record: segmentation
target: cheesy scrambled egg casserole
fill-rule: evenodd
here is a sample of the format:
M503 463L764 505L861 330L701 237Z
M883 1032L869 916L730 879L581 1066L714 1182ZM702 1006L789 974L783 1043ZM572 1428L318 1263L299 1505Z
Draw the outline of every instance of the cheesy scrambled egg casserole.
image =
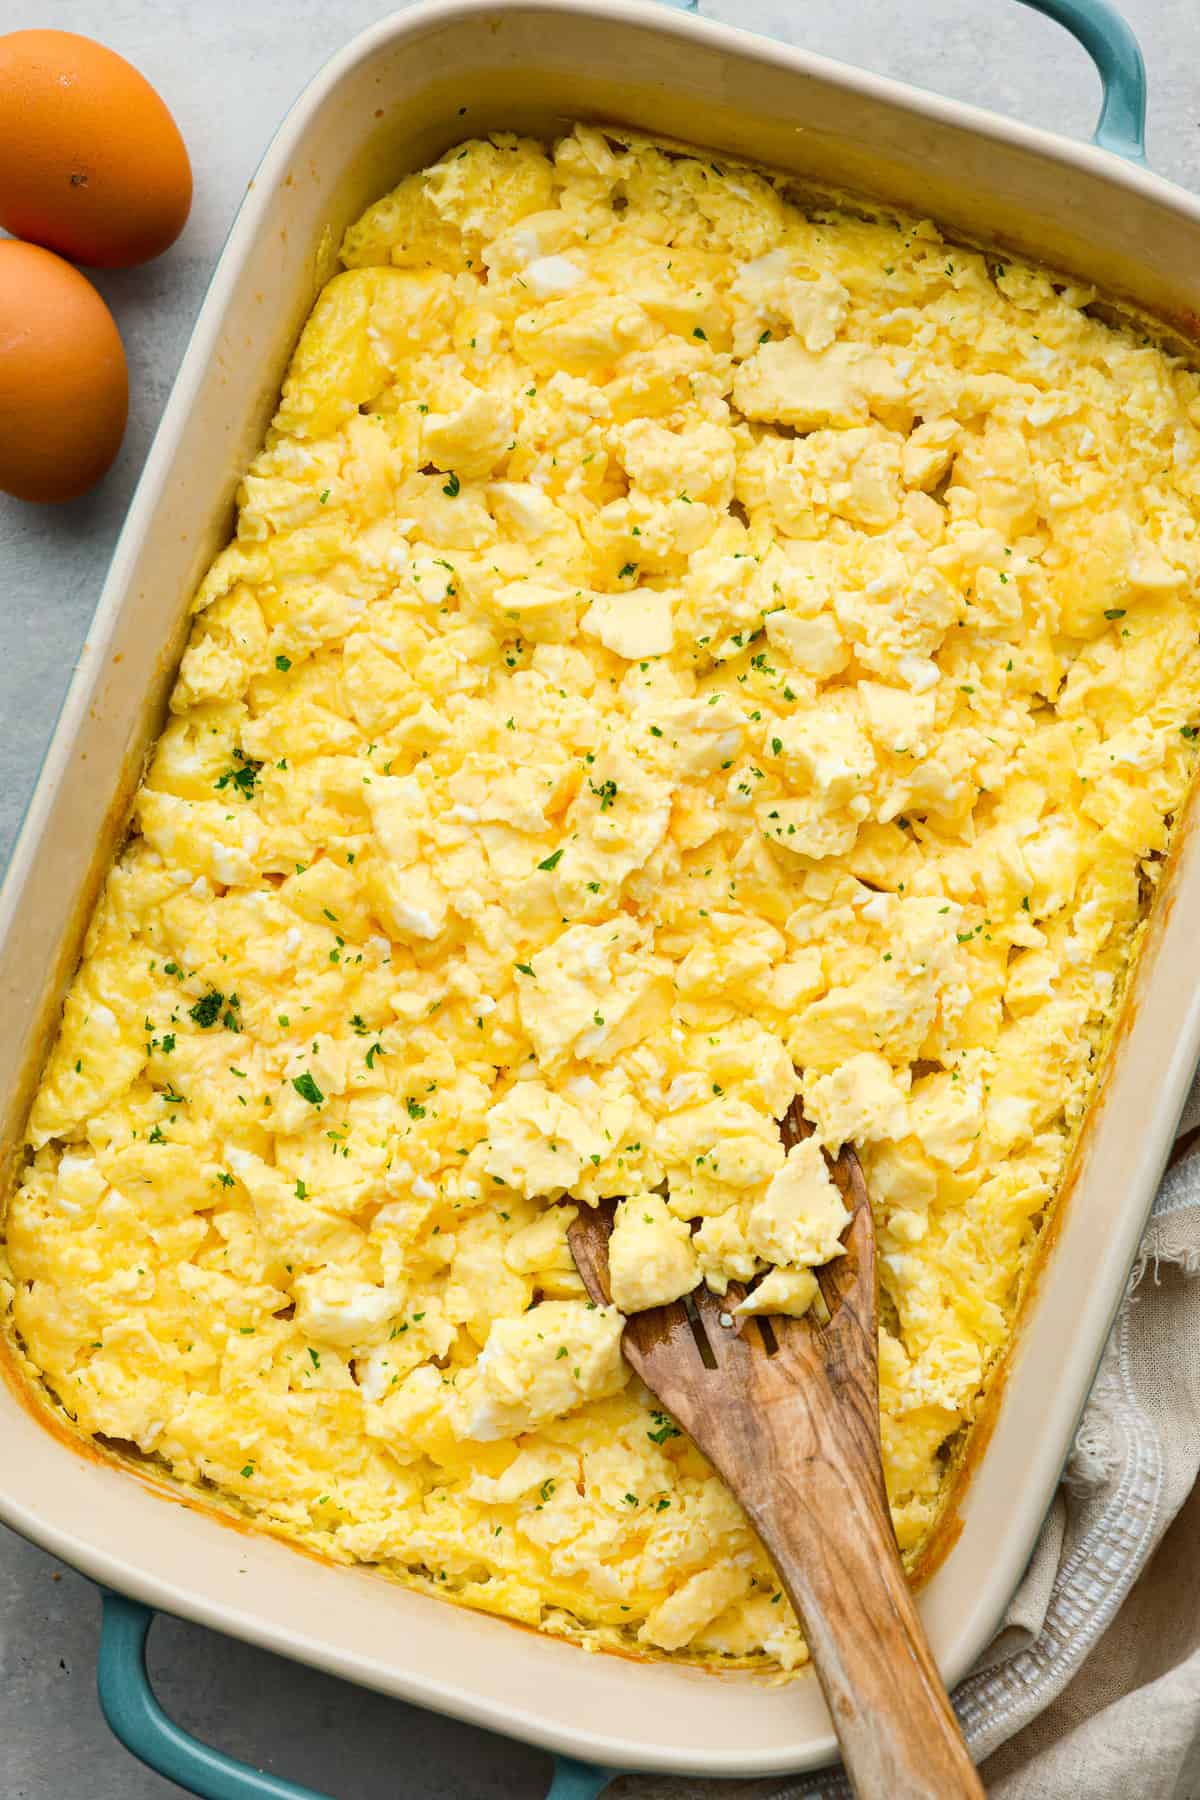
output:
M403 182L355 223L295 352L267 443L242 483L236 536L204 580L170 715L95 919L30 1123L30 1161L7 1218L7 1298L25 1356L82 1431L125 1441L274 1530L509 1617L593 1644L796 1667L805 1654L794 1617L738 1504L622 1362L619 1312L765 1275L749 1306L801 1313L846 1219L818 1149L857 1145L875 1204L882 1286L881 1381L887 1480L901 1547L918 1548L1012 1320L1035 1238L1060 1179L1194 755L1199 709L1200 385L1150 340L1089 315L1090 291L945 244L931 225L792 201L782 179L581 125L550 149L509 136L469 142ZM579 1206L623 1196L612 1248L616 1307L588 1304L564 1235ZM785 1157L778 1122L798 1091L817 1134Z

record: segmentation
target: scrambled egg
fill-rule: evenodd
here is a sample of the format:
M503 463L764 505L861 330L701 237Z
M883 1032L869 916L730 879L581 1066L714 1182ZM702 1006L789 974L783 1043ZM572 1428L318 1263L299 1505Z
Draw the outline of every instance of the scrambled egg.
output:
M739 1507L621 1359L621 1311L761 1277L740 1310L803 1313L846 1220L820 1151L857 1145L876 1207L882 1288L881 1381L888 1486L901 1547L913 1552L935 1521L947 1466L1009 1332L1031 1250L1065 1165L1194 757L1199 705L1200 385L1150 341L1089 315L1090 291L944 243L932 225L795 202L781 179L581 125L550 149L508 136L464 144L375 204L353 228L296 350L268 441L243 481L236 536L204 580L171 711L86 945L29 1127L29 1165L8 1213L6 1298L25 1353L82 1431L126 1441L280 1533L589 1644L797 1666L805 1654L793 1616ZM588 1304L564 1235L579 1206L623 1196L611 1250L616 1307ZM799 1091L817 1134L785 1156L777 1122Z

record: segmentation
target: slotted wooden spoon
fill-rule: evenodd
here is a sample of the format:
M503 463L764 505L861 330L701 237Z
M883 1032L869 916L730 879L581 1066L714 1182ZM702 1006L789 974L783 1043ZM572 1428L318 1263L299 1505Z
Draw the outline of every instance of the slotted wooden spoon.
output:
M716 1467L751 1519L797 1612L837 1733L849 1778L860 1800L953 1800L984 1795L933 1659L901 1567L883 1482L879 1421L874 1230L865 1181L854 1151L846 1148L830 1170L853 1217L843 1237L845 1253L818 1273L829 1322L805 1318L736 1319L739 1288L719 1300L702 1285L683 1301L628 1317L622 1347L630 1364ZM567 1233L577 1267L592 1301L609 1304L608 1242L615 1208L611 1203L582 1211ZM795 1143L810 1130L796 1102L782 1124L785 1144Z

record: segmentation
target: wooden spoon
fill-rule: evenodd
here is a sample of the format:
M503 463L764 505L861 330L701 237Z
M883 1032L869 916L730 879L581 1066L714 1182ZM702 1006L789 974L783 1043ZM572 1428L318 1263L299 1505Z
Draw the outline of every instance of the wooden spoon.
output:
M829 1317L736 1319L733 1310L743 1293L735 1286L720 1300L701 1285L685 1300L630 1316L624 1328L623 1351L636 1372L711 1461L754 1523L800 1620L836 1730L849 1778L860 1800L951 1800L984 1794L924 1635L899 1559L882 1474L878 1388L875 1247L871 1209L860 1164L848 1147L830 1168L852 1217L843 1238L845 1253L817 1273ZM616 1204L582 1210L568 1234L576 1265L593 1302L609 1305L608 1242ZM810 1130L796 1103L783 1122L784 1142L795 1143Z

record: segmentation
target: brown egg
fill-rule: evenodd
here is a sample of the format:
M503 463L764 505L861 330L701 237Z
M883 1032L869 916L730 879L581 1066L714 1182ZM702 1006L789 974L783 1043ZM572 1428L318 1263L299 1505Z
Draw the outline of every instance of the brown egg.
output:
M115 322L100 294L78 270L46 249L12 240L0 240L0 488L18 498L40 502L61 502L77 497L95 484L108 469L119 450L127 415L128 386L125 354Z
M164 102L136 69L116 53L83 36L58 30L30 29L0 35L0 224L15 236L49 247L76 261L101 267L126 267L156 257L176 239L188 216L192 191L191 167L183 140Z

